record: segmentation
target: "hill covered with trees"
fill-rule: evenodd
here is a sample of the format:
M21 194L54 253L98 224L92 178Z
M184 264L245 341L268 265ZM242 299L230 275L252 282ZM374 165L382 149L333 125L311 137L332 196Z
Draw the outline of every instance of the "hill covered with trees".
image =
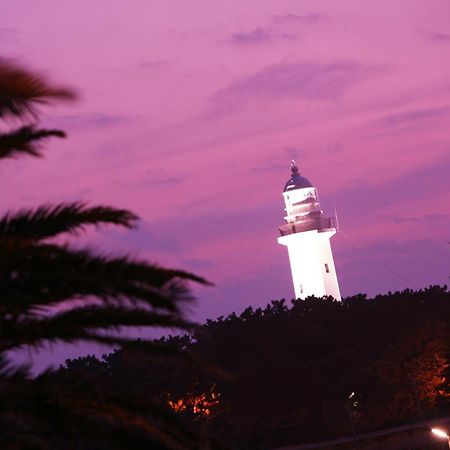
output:
M450 294L446 287L432 286L424 290L396 292L369 299L363 294L348 298L341 303L328 299L293 300L290 306L283 300L271 302L264 310L248 308L240 315L233 314L208 321L188 335L171 337L151 342L140 342L138 351L132 348L117 350L99 359L92 356L71 360L52 375L55 384L70 390L80 379L91 378L103 389L124 392L131 399L149 399L179 413L181 420L195 423L230 448L263 449L348 435L450 413ZM145 351L146 346L154 347L163 344L183 354L184 358L159 358Z

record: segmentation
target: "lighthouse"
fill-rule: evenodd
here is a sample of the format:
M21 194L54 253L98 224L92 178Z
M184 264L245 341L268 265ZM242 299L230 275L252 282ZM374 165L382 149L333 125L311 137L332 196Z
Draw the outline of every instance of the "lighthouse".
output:
M280 235L278 242L287 247L288 251L294 288L296 298L304 299L309 296L321 297L330 295L340 302L341 298L331 247L330 239L336 232L336 222L334 217L325 217L321 209L317 190L308 179L300 175L298 168L293 160L291 166L291 177L285 185L283 193L286 214L284 218L286 223L279 227Z

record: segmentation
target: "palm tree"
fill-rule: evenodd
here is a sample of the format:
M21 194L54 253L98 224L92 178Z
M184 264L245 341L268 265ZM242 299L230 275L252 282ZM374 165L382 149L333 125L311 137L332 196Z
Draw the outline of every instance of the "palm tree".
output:
M136 343L120 330L132 326L190 329L193 325L184 318L183 305L192 300L186 281L208 284L203 278L184 271L165 268L126 256L118 257L104 256L90 249L79 249L55 239L65 235L75 236L88 227L109 224L130 228L135 227L138 217L129 211L106 206L89 206L82 202L40 206L6 213L0 219L0 405L0 448L97 448L138 448L142 445L148 448L202 448L198 438L168 411L156 406L148 399L131 399L123 392L117 392L88 378L74 380L70 390L53 385L50 372L32 381L28 367L14 363L9 352L25 348L36 348L52 342L72 343L89 342L124 346L158 354L172 354L174 350L167 349L160 343ZM9 62L0 60L0 116L7 131L0 133L0 159L24 155L42 157L42 140L51 137L66 137L62 130L38 128L38 106L54 101L75 99L75 93L69 89L52 86L45 79ZM11 123L19 123L18 128L10 129Z

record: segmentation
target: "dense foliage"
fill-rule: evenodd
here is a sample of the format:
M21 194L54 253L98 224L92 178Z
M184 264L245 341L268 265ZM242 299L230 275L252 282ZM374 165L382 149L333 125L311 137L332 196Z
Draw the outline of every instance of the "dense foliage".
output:
M341 303L328 299L294 300L291 308L283 301L274 301L264 309L247 308L240 316L234 314L209 321L190 335L160 340L176 348L190 351L218 365L230 374L232 378L209 376L194 370L188 371L179 363L149 359L128 349L118 350L100 359L91 356L70 361L53 376L63 384L85 373L95 376L99 383L109 382L111 389L123 389L132 398L151 398L171 404L181 415L189 416L232 448L268 448L329 438L381 428L450 412L450 294L445 287L433 286L424 290L398 292L369 299L362 295L347 298Z

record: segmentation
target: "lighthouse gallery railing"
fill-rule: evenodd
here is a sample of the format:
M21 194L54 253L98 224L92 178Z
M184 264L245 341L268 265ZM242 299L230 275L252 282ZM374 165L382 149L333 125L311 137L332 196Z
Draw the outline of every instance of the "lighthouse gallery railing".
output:
M314 230L323 231L330 229L336 229L336 221L334 217L327 218L323 217L318 218L303 220L298 222L290 223L280 226L279 229L281 236L302 232Z

